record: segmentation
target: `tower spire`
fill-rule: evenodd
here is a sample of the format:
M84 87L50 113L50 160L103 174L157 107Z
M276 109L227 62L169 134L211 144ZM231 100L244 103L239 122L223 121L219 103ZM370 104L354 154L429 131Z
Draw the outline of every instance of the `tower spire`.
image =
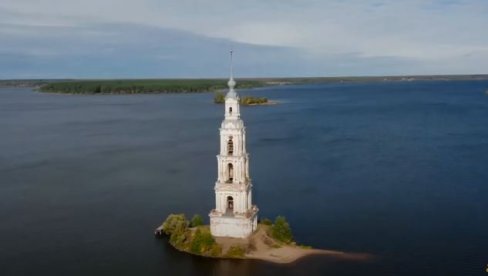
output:
M227 96L231 96L235 97L237 96L234 90L236 83L233 77L233 49L231 49L230 52L230 78L227 84L228 84L229 90L229 94L228 92Z
M230 54L230 79L233 79L233 50L231 47Z

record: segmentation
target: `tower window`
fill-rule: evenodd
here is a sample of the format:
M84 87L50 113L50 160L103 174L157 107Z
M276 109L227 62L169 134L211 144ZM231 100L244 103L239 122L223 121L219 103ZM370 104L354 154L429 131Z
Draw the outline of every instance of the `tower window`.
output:
M233 211L233 198L232 196L228 196L227 199L227 210L232 211Z
M227 170L228 168L227 172L228 170L228 178L227 183L232 183L233 181L233 164L231 163L229 163L227 167L228 167Z
M229 107L229 114L232 114L232 107Z
M227 146L228 155L233 155L233 143L232 136L230 136L228 141Z

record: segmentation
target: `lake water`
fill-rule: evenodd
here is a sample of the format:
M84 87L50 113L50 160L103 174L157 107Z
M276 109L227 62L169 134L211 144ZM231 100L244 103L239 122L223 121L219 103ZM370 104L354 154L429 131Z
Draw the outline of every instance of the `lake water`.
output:
M488 262L488 106L488 81L422 82L333 84L272 87L240 92L243 95L266 96L281 103L274 106L242 107L242 116L247 127L250 170L254 185L254 199L260 209L260 217L287 216L297 241L316 247L375 254L378 258L369 262L338 261L316 256L287 265L278 265L257 261L210 260L177 252L166 243L153 237L153 231L170 212L199 213L205 217L213 206L218 146L218 129L223 116L223 107L212 103L212 94L92 96L41 94L28 89L0 88L0 275L348 275L484 275Z

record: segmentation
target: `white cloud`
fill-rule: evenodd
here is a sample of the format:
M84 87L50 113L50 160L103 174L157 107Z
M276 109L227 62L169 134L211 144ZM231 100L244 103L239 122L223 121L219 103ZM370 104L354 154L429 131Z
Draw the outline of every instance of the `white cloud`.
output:
M320 60L342 55L358 57L362 62L375 58L391 58L418 61L420 65L425 61L442 64L453 62L461 64L470 63L459 68L459 73L488 72L488 60L467 58L474 55L485 55L488 50L488 1L482 0L377 0L369 1L363 0L327 1L311 0L269 1L255 0L242 1L234 0L214 0L210 1L196 0L165 1L157 0L86 0L82 1L54 0L3 0L0 4L0 22L3 26L0 32L14 31L14 25L43 26L84 26L99 22L130 23L182 30L209 37L223 38L242 43L288 47L300 49L311 57ZM446 67L433 68L429 67L429 72L433 71L444 72ZM455 65L447 67L456 71Z

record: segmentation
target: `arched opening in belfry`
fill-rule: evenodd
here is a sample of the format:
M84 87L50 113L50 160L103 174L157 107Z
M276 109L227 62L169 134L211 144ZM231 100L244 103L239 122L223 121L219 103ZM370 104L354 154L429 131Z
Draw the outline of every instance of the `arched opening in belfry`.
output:
M233 212L233 198L232 196L228 196L227 199L227 211Z
M227 146L228 155L233 155L234 150L233 143L233 139L232 141L233 137L231 136L230 136L228 141Z
M232 107L229 107L229 114L232 114Z
M233 165L234 164L230 163L228 165L228 178L227 182L229 183L233 182Z

